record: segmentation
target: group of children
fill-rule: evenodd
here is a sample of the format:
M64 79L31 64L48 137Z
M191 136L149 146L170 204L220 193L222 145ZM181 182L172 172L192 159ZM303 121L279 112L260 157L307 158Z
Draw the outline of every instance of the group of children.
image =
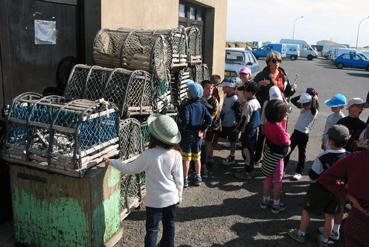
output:
M150 137L150 148L141 154L139 158L129 164L116 160L105 159L105 165L110 165L126 173L137 173L145 171L147 192L146 205L146 229L145 246L156 246L159 223L163 220L163 234L158 246L174 246L175 206L181 202L183 189L191 185L200 186L206 170L204 168L213 164L213 149L218 141L218 135L230 141L230 155L222 162L227 165L235 164L236 141L241 141L241 151L245 166L243 171L233 175L241 179L251 179L256 161L255 156L257 140L260 130L265 137L261 170L265 178L263 185L261 208L271 208L272 213L278 213L286 209L285 203L281 202L282 182L290 155L297 145L299 152L299 158L294 179L299 180L303 174L309 133L317 116L319 108L317 91L309 87L302 95L290 99L291 103L301 109L291 137L287 132L288 114L290 107L285 96L277 86L270 86L268 100L261 106L257 98L257 93L260 87L258 83L251 81L251 70L242 67L239 76L243 79L238 82L231 78L226 78L220 83L220 77L215 75L208 81L188 83L188 99L180 107L177 122L165 115L155 114L149 117L148 122ZM331 239L338 239L340 224L342 217L342 204L336 196L319 183L319 177L339 159L347 155L348 151L355 151L360 145L359 139L368 123L363 122L358 118L366 102L359 98L352 99L347 103L345 95L337 94L330 99L324 102L333 112L327 119L322 139L322 148L324 152L317 157L309 173L313 182L310 186L306 197L299 227L290 231L288 236L303 244L311 213L325 213L325 224L321 231L321 246L328 246ZM222 87L225 96L221 109L219 94L216 87ZM190 182L189 174L192 163L194 168L194 176ZM345 117L342 111L347 104L349 116ZM369 94L366 104L369 105Z

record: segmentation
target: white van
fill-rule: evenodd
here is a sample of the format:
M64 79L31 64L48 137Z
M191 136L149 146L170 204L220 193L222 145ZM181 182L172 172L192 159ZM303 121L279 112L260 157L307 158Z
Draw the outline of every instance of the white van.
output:
M339 56L342 54L347 53L356 53L357 51L356 49L352 48L337 48L333 50L331 54L331 57L328 58L332 61L333 61Z
M317 51L312 48L307 42L303 40L289 39L282 39L281 38L280 43L289 44L296 44L300 46L300 56L303 57L308 58L306 59L311 60L318 57L318 55Z
M295 44L286 44L286 57L290 58L292 60L296 60L300 55L300 49L299 45Z
M328 52L332 50L333 51L335 49L344 48L348 48L348 46L343 44L326 44L325 46L324 44L322 51L322 55L323 57L328 58Z

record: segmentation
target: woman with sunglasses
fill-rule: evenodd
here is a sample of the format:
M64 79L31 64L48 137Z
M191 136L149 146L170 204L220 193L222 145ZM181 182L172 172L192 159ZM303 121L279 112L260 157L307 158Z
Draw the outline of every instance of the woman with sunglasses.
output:
M260 72L255 76L254 81L258 83L259 87L259 91L257 92L256 96L261 106L263 107L264 103L269 100L269 90L272 86L276 86L281 90L282 95L285 100L292 96L295 92L296 84L291 85L288 78L287 74L284 69L280 67L282 61L282 57L280 53L273 51L268 54L266 58L266 62L267 66ZM260 161L263 148L264 139L265 139L262 129L263 126L260 126L260 129L257 144L255 156L255 161Z

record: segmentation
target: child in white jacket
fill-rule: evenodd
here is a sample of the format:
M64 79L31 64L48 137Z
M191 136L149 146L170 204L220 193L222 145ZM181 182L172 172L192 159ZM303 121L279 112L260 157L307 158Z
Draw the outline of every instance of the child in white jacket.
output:
M146 227L145 246L157 246L157 234L159 230L159 224L162 219L163 225L163 234L159 244L162 246L174 246L175 224L175 217L176 205L182 201L183 183L182 155L175 149L175 145L180 142L181 136L176 123L171 117L164 115L154 114L149 117L148 122L150 137L150 144L149 149L143 152L137 159L130 163L125 163L119 160L114 160L104 159L106 166L110 165L126 174L136 174L144 171L146 175L146 188L147 192L146 201Z

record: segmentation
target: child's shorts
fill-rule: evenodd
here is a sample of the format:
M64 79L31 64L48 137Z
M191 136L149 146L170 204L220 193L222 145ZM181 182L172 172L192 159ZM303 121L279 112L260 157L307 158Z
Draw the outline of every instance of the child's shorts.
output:
M220 136L223 138L227 138L229 142L236 142L238 138L238 133L235 132L235 127L222 127L222 132L221 130Z
M182 139L180 145L182 152L182 159L186 161L199 161L201 158L201 150L202 140L197 136L197 132L196 134L187 134L187 133L182 136Z
M310 185L306 196L305 199L304 209L310 213L313 214L319 215L323 213L331 215L334 215L340 212L341 212L341 204L339 199L332 193L326 189L320 184L317 182L315 182Z

